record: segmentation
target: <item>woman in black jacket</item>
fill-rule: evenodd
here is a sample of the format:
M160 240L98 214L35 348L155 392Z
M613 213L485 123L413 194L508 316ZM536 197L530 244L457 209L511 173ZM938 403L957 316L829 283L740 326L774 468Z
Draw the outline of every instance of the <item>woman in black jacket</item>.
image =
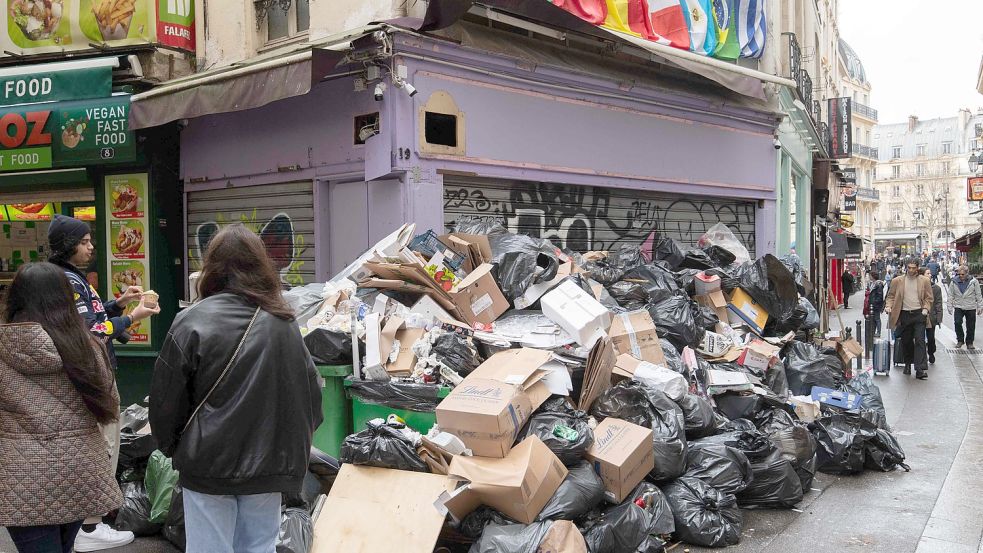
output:
M291 310L281 295L280 280L260 238L239 223L222 229L209 243L198 285L200 301L177 316L164 344L151 381L150 421L161 450L172 458L184 491L183 496L188 553L268 553L274 550L280 522L281 493L299 493L306 472L313 432L322 421L320 381Z

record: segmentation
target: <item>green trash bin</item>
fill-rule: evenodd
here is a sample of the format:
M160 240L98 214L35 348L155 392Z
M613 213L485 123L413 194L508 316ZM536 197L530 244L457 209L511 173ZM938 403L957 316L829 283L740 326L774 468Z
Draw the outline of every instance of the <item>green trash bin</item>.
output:
M324 366L318 365L317 370L324 380L324 387L322 391L322 404L323 422L316 430L313 437L313 446L337 458L344 438L352 432L352 420L351 405L346 396L344 383L346 378L352 375L352 366L348 365L338 366Z
M403 419L410 428L424 434L428 433L436 423L435 412L425 412L394 408L386 405L364 401L353 396L349 391L348 395L351 399L351 407L353 431L358 432L365 429L366 422L378 418L385 419L391 414L395 414ZM443 400L452 390L450 387L433 385L437 388L436 397ZM346 379L343 385L347 388L351 388L351 381Z

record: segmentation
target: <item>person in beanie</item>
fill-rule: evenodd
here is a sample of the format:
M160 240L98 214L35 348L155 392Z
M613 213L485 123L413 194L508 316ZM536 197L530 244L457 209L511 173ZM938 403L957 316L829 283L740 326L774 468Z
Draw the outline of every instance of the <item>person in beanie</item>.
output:
M128 315L123 315L123 310L130 303L139 299L144 291L139 287L129 287L118 299L104 302L85 276L84 269L91 264L94 254L94 247L91 241L91 230L86 222L62 215L56 215L48 228L48 238L50 253L48 261L62 268L72 286L76 310L84 320L85 326L105 345L111 368L115 371L117 365L113 341L126 337L126 330L133 322L147 318L159 312L159 307L149 309L141 304ZM90 518L85 520L75 540L75 551L81 553L118 547L132 542L134 538L133 532L118 532L102 522L102 513L90 513ZM99 425L112 455L112 469L114 473L118 462L119 442L119 421Z

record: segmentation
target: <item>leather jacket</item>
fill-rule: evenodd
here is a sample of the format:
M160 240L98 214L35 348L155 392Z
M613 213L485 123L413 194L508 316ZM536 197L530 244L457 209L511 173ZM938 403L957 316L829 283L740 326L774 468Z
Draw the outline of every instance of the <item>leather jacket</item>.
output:
M180 472L180 485L197 492L216 495L239 495L298 492L306 475L313 431L322 423L321 381L295 321L285 321L261 310L234 363L182 435L182 429L229 362L257 308L235 294L217 294L198 303L178 315L164 343L153 374L150 401L150 425L163 453L173 457L173 466Z

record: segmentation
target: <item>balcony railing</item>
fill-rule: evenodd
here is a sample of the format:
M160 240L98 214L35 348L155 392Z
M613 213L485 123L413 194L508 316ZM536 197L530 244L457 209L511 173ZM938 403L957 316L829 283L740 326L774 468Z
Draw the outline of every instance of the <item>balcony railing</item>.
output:
M859 199L872 200L880 200L880 191L872 188L862 187L857 188L857 196Z
M853 154L858 157L862 157L870 159L877 160L879 152L877 148L865 145L857 144L853 144Z
M863 104L857 102L853 102L852 107L853 113L857 114L861 116L874 121L878 121L878 114L877 110Z

